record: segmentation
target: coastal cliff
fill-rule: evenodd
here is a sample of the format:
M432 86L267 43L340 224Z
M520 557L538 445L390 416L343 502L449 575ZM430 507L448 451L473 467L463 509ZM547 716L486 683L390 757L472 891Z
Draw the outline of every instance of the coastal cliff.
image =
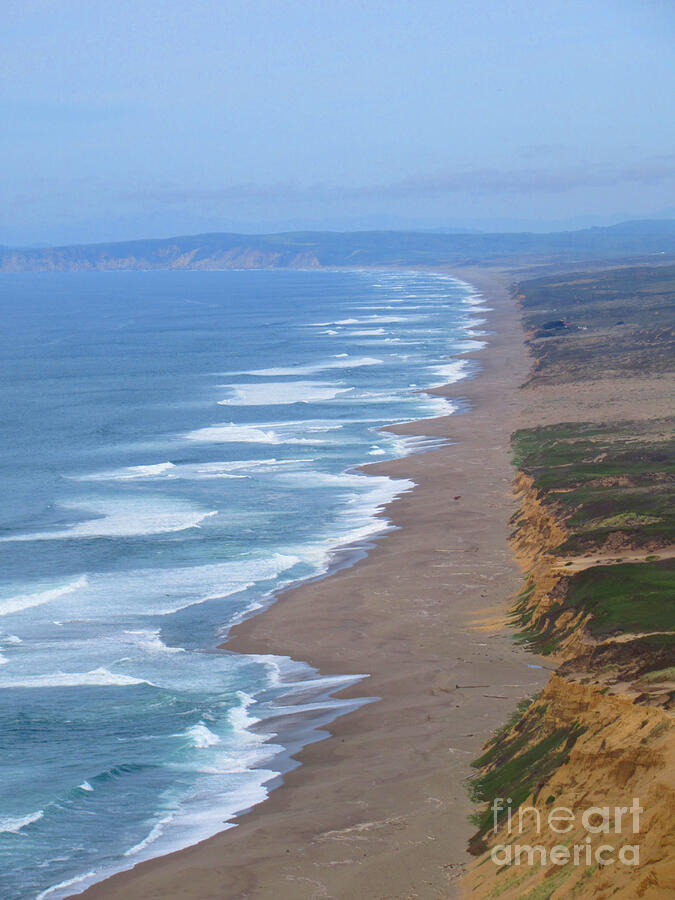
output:
M529 426L512 435L519 509L513 520L512 547L524 573L524 584L512 607L512 621L522 642L553 659L556 670L543 692L522 705L484 748L470 792L478 805L471 850L478 857L465 878L466 894L478 900L493 898L662 898L675 890L675 841L671 826L675 812L675 570L673 457L673 419L662 415L658 392L672 385L674 269L644 269L534 281L516 288L533 361L532 376L523 388L529 401ZM623 824L593 827L607 811L630 807L636 801L640 809L637 823L625 814ZM635 402L645 392L645 379L653 381L653 404ZM554 826L569 815L573 817L563 832ZM608 374L614 382L614 396L604 390ZM591 809L597 818L582 818Z
M219 247L212 242L196 243L195 240L141 241L127 244L48 248L36 250L7 249L0 252L0 270L7 272L36 271L45 272L140 270L162 269L167 270L258 269L283 268L317 268L320 264L315 253L246 245L241 235L239 244L224 240Z

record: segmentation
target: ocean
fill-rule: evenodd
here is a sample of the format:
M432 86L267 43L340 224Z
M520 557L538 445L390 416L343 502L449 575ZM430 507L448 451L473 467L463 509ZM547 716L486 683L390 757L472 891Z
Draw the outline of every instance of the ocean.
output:
M453 404L422 389L471 376L477 365L461 355L483 346L481 297L471 286L445 275L402 271L264 271L35 273L0 276L3 325L0 341L1 412L0 457L0 896L5 900L67 896L113 872L201 840L231 825L234 815L262 801L301 745L326 735L316 730L357 703L331 696L355 677L322 677L304 661L218 650L232 625L269 604L282 587L350 563L389 525L378 513L395 496L414 487L411 482L361 473L354 467L438 447L438 439L400 438L379 430L385 424L452 413Z

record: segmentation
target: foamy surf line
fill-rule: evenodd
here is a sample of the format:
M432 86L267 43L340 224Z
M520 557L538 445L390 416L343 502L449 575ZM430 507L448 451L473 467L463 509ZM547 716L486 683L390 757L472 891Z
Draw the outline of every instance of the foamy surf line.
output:
M206 520L217 515L219 511L201 509L186 501L151 497L131 500L112 498L106 500L84 499L80 504L74 503L62 504L62 510L88 516L81 521L75 522L60 530L1 536L0 542L48 541L59 540L102 538L139 537L156 534L175 533L199 527Z
M334 369L350 369L383 364L381 359L369 357L350 357L346 354L341 354L319 363L286 367L272 367L264 369L256 369L247 371L224 373L228 375L243 375L261 377L285 377L299 375L310 375L317 374Z
M228 384L220 386L231 392L228 398L218 401L218 405L229 406L255 406L288 405L299 403L313 403L331 400L338 396L347 392L348 388L327 382L312 382L299 381L295 382L271 382L260 384Z
M227 797L212 797L201 808L186 815L158 814L148 822L148 832L140 841L123 851L115 864L80 874L49 887L36 895L36 899L65 900L114 875L134 868L137 864L185 849L236 826L236 818L260 805L274 788L280 785L285 774L298 766L294 755L308 745L326 739L326 727L336 718L374 700L368 697L346 700L334 698L336 693L359 682L368 675L347 675L321 676L290 658L269 655L258 657L269 665L280 693L273 703L257 716L256 699L240 690L240 705L232 709L230 716L234 730L249 738L250 758L218 771L257 773L256 781L229 793ZM185 732L185 736L197 749L212 750L222 742L203 722ZM45 811L41 810L23 817L0 819L0 827L17 834L43 817ZM94 790L86 781L79 788L89 794Z
M256 699L246 695L240 708L233 709L231 715L235 730L256 735L261 752L259 760L251 759L238 770L258 773L259 781L227 796L227 804L185 816L162 816L149 823L148 833L141 841L124 851L118 863L108 869L89 872L49 888L40 895L51 900L63 900L117 873L131 869L138 863L182 850L235 826L237 817L260 805L282 781L283 775L297 766L296 754L305 747L328 737L326 730L333 720L377 699L368 696L347 700L335 698L335 694L367 678L367 674L326 676L310 675L293 658L269 656L262 657L275 672L274 680L281 692L262 717L251 715ZM363 501L362 508L367 520L355 526L351 521L353 509L346 514L346 533L325 547L322 571L311 577L286 584L284 591L316 579L328 577L340 569L352 565L367 552L374 539L385 534L392 527L385 510L402 493L415 489L413 481L352 473L333 476L315 472L315 478L331 483L367 480L380 483ZM82 675L63 675L60 684L136 684L136 679L127 679L108 672L92 672ZM197 747L205 749L217 747L221 740L202 722L188 730L186 737ZM282 596L278 592L244 613L241 620L258 614ZM267 739L274 739L274 748L265 753ZM28 679L22 687L38 686ZM426 441L422 435L411 439L416 442ZM92 790L90 784L81 790ZM240 623L234 620L230 628Z
M230 712L233 729L243 737L253 738L252 745L243 759L233 759L219 772L255 773L255 780L222 798L212 797L206 807L188 812L157 816L148 823L148 832L139 842L124 850L114 866L86 872L47 888L40 896L59 900L83 891L110 876L134 867L138 863L184 849L234 826L236 818L264 801L286 772L296 767L295 754L304 747L327 737L325 729L335 718L373 700L367 697L346 701L333 696L339 691L356 683L367 675L322 676L289 658L261 656L273 671L273 681L280 693L261 715L256 708L257 699L240 691L242 702ZM386 532L391 524L382 515L388 504L403 492L414 488L412 481L352 473L333 475L316 472L313 477L329 486L356 486L371 481L371 489L359 496L360 507L352 505L346 513L343 532L318 549L322 557L315 577L325 577L352 561L343 557L338 560L340 551L361 547L377 535ZM142 680L102 670L83 673L59 673L0 684L0 689L4 687L25 688L95 686L130 686L142 684ZM187 730L184 737L198 750L211 750L220 746L221 740L203 721ZM155 634L127 632L145 643L158 644ZM91 794L94 790L90 782L83 782L79 789ZM28 827L35 819L26 817L14 827ZM284 478L303 478L303 473L288 472ZM253 615L265 607L259 604L244 616ZM292 587L309 579L302 579L286 586Z
M149 822L147 835L123 853L129 864L119 864L107 871L89 872L49 888L39 896L67 897L112 874L132 867L138 862L184 848L232 826L231 819L263 801L285 770L282 760L309 743L325 736L317 734L318 724L313 714L320 713L324 726L349 710L331 695L364 676L339 676L332 679L302 679L284 682L287 692L279 697L273 714L259 718L249 715L250 702L243 706L241 724L244 729L264 732L266 718L287 723L287 729L279 728L274 736L282 745L280 754L274 757L274 768L257 768L261 775L261 782L238 797L230 797L224 823L222 812L214 823L206 812L204 821L190 821L194 829L186 838L183 820L182 837L177 836L178 824L168 815ZM414 483L393 484L377 498L370 497L371 520L350 530L345 520L345 532L326 549L324 572L287 585L283 589L320 577L329 577L336 570L357 561L355 557L346 562L345 551L361 549L366 553L374 538L382 537L392 526L387 514L389 506L404 490L413 490ZM277 431L293 423L278 422L265 425L236 425L232 423L199 429L184 435L188 440L200 443L259 443L263 444L322 443L322 439L301 438ZM425 452L448 443L445 439L421 436L401 437L382 432L377 439L400 441L395 459L413 452ZM108 477L134 480L179 476L174 463L165 462L108 473ZM462 361L455 356L450 362L437 365L435 372L447 384L475 375L474 369L466 371ZM219 740L203 721L186 732L186 739L204 750L218 746ZM327 367L315 368L312 372L279 368L240 373L257 377L287 377L291 375L307 375L325 371ZM442 398L432 398L440 403L436 416L455 412L454 406ZM237 470L227 471L218 463L219 469L209 473L215 476L233 475ZM329 426L316 424L316 433L339 428L340 424ZM267 604L259 604L249 611L249 616L262 611ZM97 684L103 673L87 672ZM252 385L228 385L228 388L248 390ZM306 473L289 473L287 477L304 477ZM347 471L341 475L324 477L338 479L351 474ZM424 417L409 420L423 423ZM441 413L441 402L448 404ZM348 322L334 322L340 327ZM358 324L371 324L360 319ZM291 670L295 663L288 659ZM283 706L284 697L290 702Z

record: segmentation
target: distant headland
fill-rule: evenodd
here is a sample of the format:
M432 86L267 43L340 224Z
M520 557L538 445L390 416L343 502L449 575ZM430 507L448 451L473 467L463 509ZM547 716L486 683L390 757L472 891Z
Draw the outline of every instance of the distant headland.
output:
M91 271L147 269L190 270L402 266L494 264L534 264L543 272L547 262L571 266L586 262L610 261L648 255L671 256L675 245L675 220L637 220L610 226L549 233L438 233L394 231L324 232L293 232L265 235L218 233L116 242L34 248L0 247L0 271Z

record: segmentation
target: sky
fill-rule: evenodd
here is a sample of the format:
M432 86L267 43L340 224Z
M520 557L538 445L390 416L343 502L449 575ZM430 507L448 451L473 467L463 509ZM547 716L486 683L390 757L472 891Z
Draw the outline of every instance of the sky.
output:
M308 228L453 227L488 230L569 227L642 217L675 215L675 2L666 0L182 0L1 0L0 61L0 244L24 244L88 242L212 231L276 231Z

